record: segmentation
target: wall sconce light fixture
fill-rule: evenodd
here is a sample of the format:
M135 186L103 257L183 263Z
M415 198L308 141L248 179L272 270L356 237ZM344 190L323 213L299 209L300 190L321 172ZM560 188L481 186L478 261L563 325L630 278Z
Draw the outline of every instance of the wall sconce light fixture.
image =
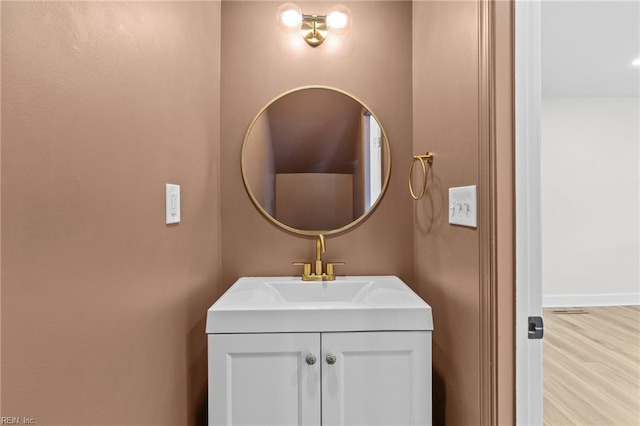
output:
M278 8L276 17L279 27L286 32L293 32L299 30L303 38L310 46L315 47L323 43L329 32L336 34L343 34L347 32L351 25L352 19L350 10L346 7L342 5L336 5L330 8L326 15L309 15L303 14L299 6L293 3L284 3Z

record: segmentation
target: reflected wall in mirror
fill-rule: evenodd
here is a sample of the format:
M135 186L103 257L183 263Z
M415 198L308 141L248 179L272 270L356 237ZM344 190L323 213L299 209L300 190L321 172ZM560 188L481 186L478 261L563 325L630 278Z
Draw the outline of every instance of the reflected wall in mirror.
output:
M259 211L277 225L292 232L308 235L337 233L354 226L371 213L383 195L389 180L391 163L389 145L385 132L375 115L359 100L343 91L325 86L308 86L289 91L273 100L258 113L250 125L243 142L241 164L243 179L247 192Z

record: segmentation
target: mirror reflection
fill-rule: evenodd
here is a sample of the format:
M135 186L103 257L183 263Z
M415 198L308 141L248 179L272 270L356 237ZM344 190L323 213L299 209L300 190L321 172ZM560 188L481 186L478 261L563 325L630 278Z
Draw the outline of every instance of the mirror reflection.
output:
M390 169L390 155L385 133L374 114L355 98L339 90L326 87L306 87L291 91L275 99L254 118L245 137L242 153L242 171L244 183L251 198L261 212L278 225L291 231L306 234L339 232L357 223L367 215L381 198L388 180Z

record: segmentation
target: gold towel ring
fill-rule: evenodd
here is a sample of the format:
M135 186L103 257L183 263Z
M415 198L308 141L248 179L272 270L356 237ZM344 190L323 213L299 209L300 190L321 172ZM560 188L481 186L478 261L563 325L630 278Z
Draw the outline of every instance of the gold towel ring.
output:
M430 165L433 161L433 153L427 152L426 154L413 156L409 170L408 181L409 190L411 195L414 200L420 199L424 194L426 189L428 172L425 163L425 159ZM420 192L418 196L416 196L412 185L412 174L414 165L416 161L420 161L422 167L423 173L423 178L422 187Z

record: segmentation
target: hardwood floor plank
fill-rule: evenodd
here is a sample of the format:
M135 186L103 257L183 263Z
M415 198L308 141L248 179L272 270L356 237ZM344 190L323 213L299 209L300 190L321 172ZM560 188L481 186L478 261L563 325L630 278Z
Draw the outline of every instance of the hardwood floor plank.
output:
M545 332L543 355L544 424L548 426L565 425L640 425L640 306L625 307L581 308L582 313L570 308L566 309L569 313L562 313L556 308L544 310Z

